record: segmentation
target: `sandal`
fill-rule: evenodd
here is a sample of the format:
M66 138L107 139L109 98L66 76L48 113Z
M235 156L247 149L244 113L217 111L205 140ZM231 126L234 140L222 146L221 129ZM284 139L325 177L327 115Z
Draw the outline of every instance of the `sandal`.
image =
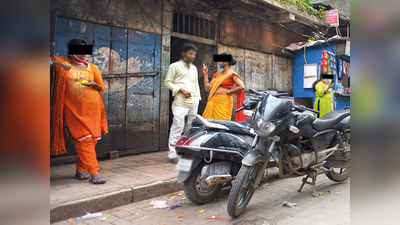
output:
M89 182L93 184L102 184L106 183L106 181L105 179L104 181L102 176L98 177L95 177L90 179ZM96 181L96 180L100 180L101 181Z
M90 175L88 173L84 172L85 173L77 173L75 174L75 178L77 178L79 180L86 180L90 179Z

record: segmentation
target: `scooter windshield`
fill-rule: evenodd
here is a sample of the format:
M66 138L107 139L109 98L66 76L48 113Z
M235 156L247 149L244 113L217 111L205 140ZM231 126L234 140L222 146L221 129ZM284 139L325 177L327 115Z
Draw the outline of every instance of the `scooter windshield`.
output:
M292 108L292 102L283 100L276 98L271 95L270 95L264 99L262 103L262 105L259 109L259 112L264 121L273 121L278 120L284 118L291 112Z

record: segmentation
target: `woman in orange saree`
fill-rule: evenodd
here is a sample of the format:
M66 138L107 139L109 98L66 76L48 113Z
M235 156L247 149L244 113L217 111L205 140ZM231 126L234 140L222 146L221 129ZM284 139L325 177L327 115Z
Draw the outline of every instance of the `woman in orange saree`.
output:
M95 148L97 141L101 139L101 133L108 133L108 127L103 100L100 92L104 92L105 88L101 73L97 66L91 63L87 62L88 55L75 55L71 54L69 58L57 57L50 58L50 64L56 72L53 78L54 84L52 88L53 92L52 100L51 121L51 155L58 155L66 153L66 145L64 127L65 123L71 138L75 143L76 151L79 156L77 160L75 177L81 180L91 179L89 181L94 184L103 184L107 181L99 174L100 169L97 160ZM85 39L75 38L70 41L69 46L89 45ZM89 174L85 172L87 170Z
M208 68L204 65L203 70L205 87L207 92L210 92L208 102L205 110L203 116L204 118L215 119L232 120L233 102L233 95L237 95L236 104L236 108L242 107L242 103L245 97L244 93L245 87L243 80L236 72L231 69L231 65L232 66L236 65L236 61L232 57L232 61L228 62L218 62L219 67L224 70L221 72L217 72L213 77L210 83L208 79ZM246 121L246 116L241 112L236 114L236 121ZM233 56L230 52L226 52L221 55ZM236 88L233 87L236 85Z

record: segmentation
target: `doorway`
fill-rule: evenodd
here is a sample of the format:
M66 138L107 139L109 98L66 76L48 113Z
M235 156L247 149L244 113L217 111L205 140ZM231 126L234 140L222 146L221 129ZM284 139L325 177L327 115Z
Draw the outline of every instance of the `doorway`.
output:
M209 80L211 80L213 75L217 72L217 66L214 62L214 54L217 54L217 50L216 46L197 42L175 37L171 37L171 64L176 62L181 59L181 55L182 47L184 43L189 43L195 45L198 49L195 61L192 63L197 67L198 73L198 77L200 89L201 97L202 98L199 104L198 114L202 115L205 109L207 102L208 96L208 92L206 92L204 85L204 76L202 72L203 63L208 66L209 70ZM172 111L170 107L170 125L172 125L173 117ZM173 97L170 97L170 105L172 105Z

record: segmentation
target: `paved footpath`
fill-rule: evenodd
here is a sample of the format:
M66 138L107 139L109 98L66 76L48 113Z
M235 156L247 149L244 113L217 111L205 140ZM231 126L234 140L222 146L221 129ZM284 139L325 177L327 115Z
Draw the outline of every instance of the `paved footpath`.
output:
M147 184L149 184L163 180L169 180L177 177L178 173L175 169L176 165L172 164L168 161L167 152L151 153L131 156L110 160L99 160L99 164L102 176L108 181L103 185L95 185L91 184L87 181L80 181L74 178L76 168L75 164L68 164L51 167L50 178L50 207L64 203L82 199L128 188L132 188Z
M111 224L120 225L130 224L157 225L209 224L262 225L289 225L293 224L298 225L341 225L350 224L350 181L342 183L336 183L329 180L326 176L322 175L318 177L317 186L317 191L324 192L324 195L317 197L312 197L312 187L307 184L301 194L296 191L301 185L301 177L282 179L277 179L277 170L273 169L270 173L268 184L257 190L245 212L242 216L236 219L232 219L226 212L226 207L230 188L224 189L217 200L213 203L201 206L195 205L191 203L184 203L186 200L183 192L161 196L154 199L170 202L172 206L178 204L183 207L174 210L164 209L155 209L150 204L152 199L147 200L123 206L108 210L102 212L107 219L102 222L97 218L82 220L70 219L53 224L60 225L83 224L100 224L107 225ZM297 207L293 208L286 208L281 204L286 201L297 203ZM198 213L201 209L206 211L202 214ZM208 219L209 216L215 216L215 219ZM177 218L182 215L182 219Z

